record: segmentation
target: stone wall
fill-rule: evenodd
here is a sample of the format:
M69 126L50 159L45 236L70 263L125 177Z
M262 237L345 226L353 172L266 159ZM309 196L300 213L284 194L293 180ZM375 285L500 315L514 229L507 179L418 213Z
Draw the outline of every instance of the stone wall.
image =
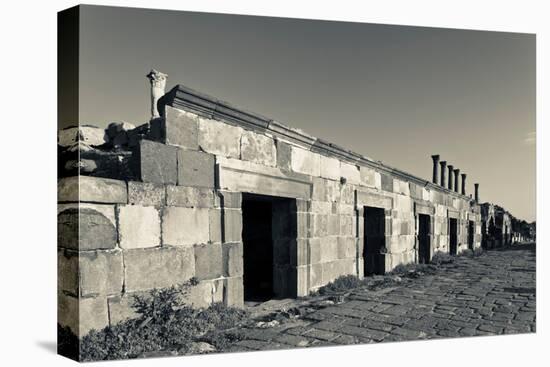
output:
M524 240L520 233L515 232L512 225L512 215L503 208L499 206L489 203L484 203L480 205L481 209L482 235L482 244L484 248L492 248L499 247Z
M98 147L109 147L109 152L89 153L96 148L86 149L89 157L100 157L72 176L60 178L58 187L59 322L80 335L134 316L130 306L132 294L182 283L194 277L200 282L192 289L187 301L199 308L216 301L240 308L243 304L243 256L241 200L243 192L296 200L296 240L290 242L290 265L296 274L294 284L288 285L297 296L304 296L342 275L353 274L364 277L364 207L384 208L385 229L384 270L389 272L398 265L418 261L418 219L420 214L430 215L431 254L438 251L449 252L449 218L456 218L458 223L458 251L468 248L468 223L474 221L474 247L481 246L481 208L468 197L310 136L301 131L232 106L179 85L163 97L158 105L163 117L128 131L123 129L110 136L95 132L78 136L96 136ZM123 164L123 170L103 164L102 156ZM67 145L80 146L85 142L71 141ZM96 172L92 167L108 167ZM67 141L67 131L60 133Z

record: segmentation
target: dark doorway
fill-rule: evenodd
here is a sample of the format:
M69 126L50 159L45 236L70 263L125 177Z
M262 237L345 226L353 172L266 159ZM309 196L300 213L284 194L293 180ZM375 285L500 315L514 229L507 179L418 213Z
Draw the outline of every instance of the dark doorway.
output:
M364 271L365 275L378 274L384 274L385 270L385 212L383 208L365 207L364 214Z
M264 301L275 298L295 297L297 289L296 276L296 266L291 263L297 256L292 256L291 249L296 249L296 200L259 195L243 194L242 208L243 224L242 238L243 242L244 288L244 301Z
M481 227L481 234L482 232L481 238L481 244L483 249L486 250L488 247L487 240L488 242L488 236L487 232L486 223L487 222L483 221Z
M468 247L470 250L474 250L474 238L475 230L474 221L469 221L468 228Z
M457 219L454 218L450 218L449 224L450 228L449 227L450 241L450 254L453 255L457 255L457 244L458 246L457 239L458 241L457 234L458 236L457 229Z
M419 214L418 219L419 220L418 225L418 262L422 264L428 264L431 259L430 231L430 225L431 219L429 215Z

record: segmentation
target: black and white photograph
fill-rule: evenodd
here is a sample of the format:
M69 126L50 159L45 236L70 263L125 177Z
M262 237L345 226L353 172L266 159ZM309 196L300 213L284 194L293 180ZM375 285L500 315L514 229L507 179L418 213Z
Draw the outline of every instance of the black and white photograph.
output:
M48 181L36 194L25 187L28 236L40 236L32 218L45 218L42 244L21 244L17 253L4 259L23 269L22 249L41 246L31 263L35 286L23 287L34 298L34 307L21 300L21 322L33 329L33 318L47 320L49 337L33 342L46 363L117 361L121 363L222 363L221 355L233 366L241 358L253 358L255 365L286 355L285 363L307 364L310 356L335 355L331 363L399 363L428 360L450 365L475 361L478 353L514 353L509 362L532 361L541 342L540 295L537 299L537 256L541 267L544 236L541 189L541 127L539 85L540 34L537 27L476 27L349 17L259 12L226 11L226 7L167 7L153 3L64 4L50 10L53 60L46 62L51 74L50 121L42 130L43 149L20 140L33 129L5 136L29 150L30 163L17 163L34 178L32 187ZM35 120L40 112L32 106L42 85L34 84L17 113ZM382 347L386 357L368 361ZM43 195L48 209L36 202ZM352 358L346 351L361 347Z

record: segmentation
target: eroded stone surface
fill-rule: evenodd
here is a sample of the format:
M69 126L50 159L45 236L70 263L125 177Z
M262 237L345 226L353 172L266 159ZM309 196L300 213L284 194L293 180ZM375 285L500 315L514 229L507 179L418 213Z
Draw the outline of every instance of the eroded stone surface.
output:
M320 158L320 175L321 177L333 180L340 180L341 174L340 165L340 161L337 159L332 157L328 157L321 155Z
M291 149L291 167L293 171L306 174L313 176L320 176L320 155L316 153L311 152L304 149L292 146Z
M239 127L232 126L218 121L206 119L200 119L199 124L199 146L206 152L227 157L240 158L240 142L243 129Z
M201 152L181 150L178 153L178 185L196 187L206 187L213 188L215 183L214 180L215 169L214 171L215 159L213 155Z
M214 202L214 191L209 188L194 187L174 186L166 186L167 201L167 205L170 206L195 207L202 208L208 208L213 206Z
M160 246L160 221L159 212L155 207L132 205L119 206L119 233L120 247L124 249L130 249Z
M84 297L101 295L102 296L120 293L122 291L123 279L123 268L122 255L120 251L94 251L92 252L81 252L79 255L79 267L80 289L80 294Z
M58 201L63 202L79 202L114 203L127 203L127 193L126 182L112 179L84 176L75 176L61 179L58 182Z
M165 119L164 123L165 133L165 142L168 144L181 146L190 150L198 150L199 145L198 136L198 117L194 114L177 109L170 106L165 106Z
M194 246L195 264L195 275L197 278L202 280L220 278L223 274L223 257L221 244L202 244Z
M241 159L270 166L275 166L277 162L277 154L274 141L272 138L248 131L244 131L241 138Z
M190 246L190 245L206 243L209 241L209 213L208 209L200 208L170 207L165 207L163 214L162 228L163 232L163 241L165 245L180 246Z
M160 206L165 204L165 189L164 185L159 184L149 183L130 181L128 184L128 200L129 204L145 206Z
M112 220L96 209L87 207L77 208L74 207L65 209L58 214L57 223L58 221L58 246L60 247L83 251L97 249L112 249L116 247L117 239L117 233L116 228ZM110 210L115 211L111 206Z
M149 182L161 184L176 184L178 177L178 167L177 160L178 148L173 146L163 144L147 140L141 140L138 145L135 151L135 158L140 179L145 182Z
M184 283L195 275L195 261L192 247L162 247L162 248L130 250L123 252L125 268L126 290L130 292L147 290L155 288L169 287L173 285Z

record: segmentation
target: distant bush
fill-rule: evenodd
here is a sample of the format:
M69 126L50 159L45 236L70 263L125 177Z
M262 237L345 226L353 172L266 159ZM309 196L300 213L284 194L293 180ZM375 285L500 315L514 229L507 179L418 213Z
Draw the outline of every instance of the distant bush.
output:
M205 309L195 309L183 304L183 297L196 282L191 281L182 285L153 290L147 295L134 297L133 307L140 317L125 321L111 327L107 327L99 331L92 331L80 341L80 356L82 361L89 361L137 358L145 353L169 350L177 350L182 353L188 351L194 341L203 335L214 330L221 330L233 327L248 317L245 310L227 307L219 303L214 304Z
M439 251L436 251L432 257L431 264L439 266L439 265L450 264L454 262L453 258L450 254Z

